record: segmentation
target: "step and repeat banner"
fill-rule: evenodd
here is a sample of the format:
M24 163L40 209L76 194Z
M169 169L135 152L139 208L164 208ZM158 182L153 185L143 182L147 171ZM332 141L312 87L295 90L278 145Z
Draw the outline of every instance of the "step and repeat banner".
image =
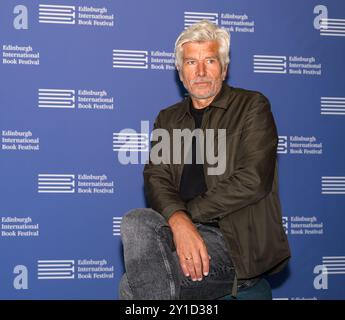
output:
M345 299L345 153L344 149L345 119L345 2L341 0L310 0L302 1L250 0L208 1L186 0L165 1L155 0L1 0L0 5L0 234L0 299L118 299L118 282L124 270L122 246L119 231L122 216L131 209L149 206L144 197L142 170L148 156L150 133L158 111L182 99L185 94L174 66L174 42L183 29L202 19L207 19L231 32L231 62L227 81L231 86L260 91L270 99L279 134L278 150L283 224L290 242L292 258L285 271L269 279L275 299ZM121 149L126 142L127 150Z

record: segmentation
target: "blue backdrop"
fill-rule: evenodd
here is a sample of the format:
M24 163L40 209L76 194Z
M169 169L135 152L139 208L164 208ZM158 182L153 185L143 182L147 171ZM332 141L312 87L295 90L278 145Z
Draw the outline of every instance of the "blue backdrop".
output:
M279 134L279 151L280 193L283 211L283 223L290 242L292 258L288 268L278 276L270 278L275 299L345 299L345 238L343 229L345 196L344 148L345 82L342 77L345 70L345 3L340 0L277 1L273 0L252 1L248 0L217 1L177 0L171 2L155 0L103 0L0 1L0 130L1 138L0 161L0 215L1 223L0 246L0 299L117 299L118 282L123 272L122 251L119 227L122 216L132 208L146 206L143 190L142 172L153 122L159 110L181 100L184 94L173 65L173 46L178 35L185 27L201 19L208 19L231 32L231 60L227 82L233 86L260 91L270 99ZM134 139L127 152L118 151L129 136Z

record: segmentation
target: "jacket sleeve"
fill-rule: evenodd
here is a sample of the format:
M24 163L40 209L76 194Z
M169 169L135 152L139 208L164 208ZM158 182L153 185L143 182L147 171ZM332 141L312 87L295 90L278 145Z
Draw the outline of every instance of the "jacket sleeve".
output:
M160 213L168 220L173 213L180 210L187 211L185 203L181 199L179 193L174 183L170 164L153 164L150 158L148 165L147 163L143 171L145 192L151 207L156 211ZM160 122L161 112L157 118L154 125L154 129L162 128ZM151 141L151 150L157 142L158 141Z
M201 222L206 222L210 220L218 219L235 212L240 209L257 202L263 198L271 191L274 176L278 139L277 132L269 102L264 96L260 95L252 104L248 109L244 122L238 149L236 151L236 158L235 169L231 175L218 182L216 186L203 194L196 197L187 203L187 209L194 221Z

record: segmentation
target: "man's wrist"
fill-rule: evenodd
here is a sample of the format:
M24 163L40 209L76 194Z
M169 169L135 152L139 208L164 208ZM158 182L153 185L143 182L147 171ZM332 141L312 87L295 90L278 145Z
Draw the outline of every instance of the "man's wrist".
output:
M179 211L175 211L170 217L168 221L169 226L173 229L177 227L178 227L179 223L182 221L190 220L189 216L188 216L187 212L180 210Z

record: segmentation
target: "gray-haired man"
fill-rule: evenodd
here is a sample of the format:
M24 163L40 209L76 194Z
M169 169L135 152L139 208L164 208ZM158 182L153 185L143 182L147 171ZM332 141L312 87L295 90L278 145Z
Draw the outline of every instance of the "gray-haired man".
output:
M221 152L226 156L226 168L218 175L208 174L214 163L200 163L196 160L199 149L195 139L191 145L192 163L179 163L167 162L158 164L151 161L144 168L145 190L152 209L134 209L123 217L121 229L126 272L120 281L120 299L215 299L242 289L255 284L264 274L278 272L285 266L290 256L289 246L282 226L280 204L278 194L278 173L276 151L278 138L276 128L268 99L258 92L230 87L224 83L229 62L230 38L226 31L207 21L201 21L182 32L175 44L176 65L181 79L190 96L183 101L161 111L156 119L154 129L164 129L170 132L176 129L226 130L225 148ZM219 142L215 133L212 148L217 148ZM157 144L157 140L152 142L152 149Z

